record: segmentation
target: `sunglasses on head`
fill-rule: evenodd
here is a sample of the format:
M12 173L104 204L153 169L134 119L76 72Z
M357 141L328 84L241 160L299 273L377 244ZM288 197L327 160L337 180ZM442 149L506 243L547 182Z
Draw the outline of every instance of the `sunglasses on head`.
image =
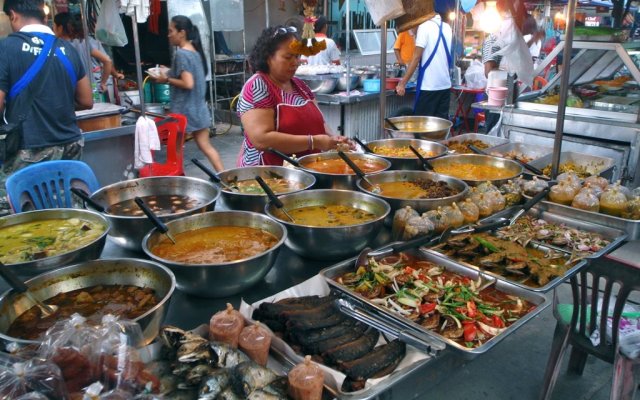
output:
M277 28L273 35L273 37L275 37L281 34L293 33L297 33L297 28L293 26L288 26L290 27L281 27Z

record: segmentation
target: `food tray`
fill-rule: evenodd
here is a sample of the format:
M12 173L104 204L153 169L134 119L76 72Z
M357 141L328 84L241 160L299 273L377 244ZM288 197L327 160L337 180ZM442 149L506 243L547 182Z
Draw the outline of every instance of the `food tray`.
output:
M580 219L573 217L547 211L541 208L534 207L524 214L553 223L566 225L567 227L580 229L588 232L600 234L605 239L610 241L609 245L603 247L600 251L594 252L586 258L598 258L610 252L622 244L628 238L628 234L623 230L616 228L601 225L591 222L591 218L586 218ZM510 211L502 211L480 221L481 224L489 223L494 220L504 217L509 218L513 213ZM543 246L548 246L561 251L567 251L567 250L543 243L532 238L531 243L537 243ZM525 195L527 199L532 198Z
M321 270L320 275L324 277L330 286L379 315L384 316L387 320L394 321L399 326L408 328L422 335L429 336L446 344L467 359L472 359L487 351L545 309L548 305L545 296L525 289L507 281L500 277L496 278L495 287L500 291L519 296L536 305L535 309L510 326L501 334L492 338L478 347L471 349L464 347L452 340L435 333L408 319L395 314L346 288L334 280L345 273L354 271L356 258L352 258ZM405 252L417 256L421 259L442 265L447 270L468 277L473 280L477 280L480 273L477 269L467 266L437 254L424 252L414 249ZM389 247L402 242L396 242L384 247ZM488 274L483 273L483 278Z
M573 152L561 152L560 157L560 164L567 162L572 162L577 165L584 167L594 175L597 174L611 181L614 171L616 161L611 158ZM552 162L553 153L530 162L531 166L536 167L541 170Z
M487 143L489 146L489 148L508 143L510 143L509 139L486 135L484 134L470 133L465 133L439 142L446 146L451 142L462 142L468 140L478 140Z
M634 112L637 112L639 108L637 103L640 99L636 97L610 96L605 96L591 102L594 109L609 111Z
M556 215L571 218L580 221L589 221L590 225L607 227L625 232L628 240L635 240L640 239L640 220L634 220L617 217L602 213L584 210L579 209L545 200L542 200L533 208L552 213ZM530 198L529 196L524 195L525 197Z
M325 389L335 394L336 398L354 400L363 400L377 398L379 394L402 381L415 371L423 366L434 358L412 347L407 344L406 356L393 372L381 378L373 379L368 379L364 389L353 392L344 392L340 390L344 374L333 369L320 364L325 374ZM252 321L251 316L254 310L263 302L273 302L284 298L314 295L325 296L330 294L331 289L323 277L316 275L315 276L295 286L264 299L258 301L250 305L242 301L239 310L247 320ZM272 337L271 352L296 364L302 362L303 358L298 354L285 342L277 337Z
M531 161L552 153L553 149L551 147L515 142L510 142L492 147L485 150L489 155L498 155L502 157L509 152L513 152L524 155L526 157L531 158Z

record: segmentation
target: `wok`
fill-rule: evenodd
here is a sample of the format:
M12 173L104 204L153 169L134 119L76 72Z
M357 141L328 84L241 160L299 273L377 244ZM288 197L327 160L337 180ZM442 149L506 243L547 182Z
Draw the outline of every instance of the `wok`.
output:
M442 140L448 137L450 129L453 124L450 120L428 116L400 116L396 117L388 118L398 130L385 126L384 132L387 136L393 138L410 138L430 140Z
M447 154L447 147L439 143L420 139L394 138L392 139L384 139L368 142L367 146L375 151L375 147L381 147L395 149L406 148L410 145L419 150L436 154L430 157L424 157L427 159L435 158ZM398 157L379 154L374 152L375 155L390 161L392 170L422 170L422 166L420 161L416 156L412 154L408 157Z
M355 173L347 174L337 174L320 172L307 167L311 163L315 161L331 160L340 158L337 152L325 152L323 153L311 154L301 157L298 161L299 167L305 171L313 175L316 179L316 184L315 188L322 189L355 190L358 178ZM360 159L372 162L379 163L382 167L379 171L372 173L367 173L367 177L391 168L391 163L387 160L381 157L374 155L349 152L345 153L350 159L355 160Z
M321 190L309 190L281 196L279 198L285 208L290 211L302 207L335 204L356 207L376 214L376 219L356 225L332 227L317 227L302 225L292 222L271 202L265 206L265 213L284 225L289 233L285 243L290 249L304 257L326 260L345 258L356 254L375 239L384 224L384 220L390 212L389 204L383 200L367 194L348 190L338 190L325 189Z
M105 208L123 201L151 195L187 195L198 200L201 205L185 211L167 215L163 215L159 217L163 222L194 214L213 210L217 199L220 195L220 189L213 184L203 179L181 176L169 176L165 177L153 177L136 179L119 182L102 188L92 194L91 199ZM106 212L103 214L111 224L110 237L118 244L128 249L140 250L143 237L153 228L153 224L144 216L126 216L110 214Z
M134 319L141 327L145 344L151 343L157 335L168 310L170 300L175 288L175 278L172 272L160 264L147 260L122 258L124 259L109 259L88 261L41 274L25 282L35 297L45 300L61 293L97 285L133 285L141 287L149 287L155 290L158 301L157 305L138 318ZM21 345L37 343L33 341L10 337L6 334L11 324L17 317L30 308L35 305L26 295L17 293L9 289L0 296L0 342L4 347L13 341Z
M20 263L10 264L5 264L15 273L22 276L31 276L56 268L76 262L91 260L99 258L105 245L107 235L110 230L109 221L102 215L94 211L78 209L69 209L62 208L58 209L51 209L31 211L7 216L0 218L0 228L6 227L29 222L54 219L64 219L77 218L100 224L105 227L104 233L92 242L81 247L64 253L48 257Z
M437 173L439 167L460 164L469 164L489 166L499 168L505 171L505 176L501 178L489 179L466 179L458 178L465 181L469 186L475 186L483 182L489 181L497 187L505 183L509 180L517 177L523 173L523 167L516 162L508 159L486 155L470 154L462 154L458 155L449 155L431 160L430 163Z
M276 177L280 177L289 181L302 183L304 189L293 190L286 193L293 193L311 188L316 182L316 178L311 174L301 170L277 166L257 166L253 167L244 167L225 170L218 175L221 180L230 185L235 181L241 181L249 179L253 179L257 175L264 179ZM230 209L237 210L251 211L260 213L264 212L264 208L268 201L266 194L243 193L232 191L222 188L222 196L226 204ZM285 193L277 193L279 195Z
M184 232L207 227L222 226L237 226L250 227L267 231L278 238L278 242L272 247L266 251L249 258L217 264L187 264L161 258L150 250L164 240L164 236L155 228L143 238L142 246L145 253L152 259L165 265L175 273L178 289L193 295L212 298L229 296L239 293L259 282L273 266L281 246L287 237L287 231L283 225L261 214L245 211L225 211L223 212L208 212L203 214L193 215L168 222L167 226L174 236Z

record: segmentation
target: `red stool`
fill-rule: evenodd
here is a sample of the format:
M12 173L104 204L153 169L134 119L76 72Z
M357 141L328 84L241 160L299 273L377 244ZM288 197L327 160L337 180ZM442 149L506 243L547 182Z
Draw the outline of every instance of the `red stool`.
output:
M479 124L482 123L480 122L485 123L485 112L478 112L480 113L476 113L475 117L474 128L474 132L476 133L478 132Z
M155 119L161 144L166 146L166 162L162 163L155 163L148 164L139 170L139 177L166 176L185 176L183 165L184 153L183 149L186 131L187 119L183 114L169 114L167 117Z

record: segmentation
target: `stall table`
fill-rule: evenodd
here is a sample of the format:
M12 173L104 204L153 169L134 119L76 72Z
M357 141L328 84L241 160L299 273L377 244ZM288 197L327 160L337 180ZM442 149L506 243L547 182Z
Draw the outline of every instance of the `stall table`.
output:
M462 124L458 125L457 134L462 133L463 125L466 132L472 132L468 120L471 109L471 105L476 99L476 95L485 93L485 89L481 88L479 89L469 88L463 85L461 86L453 86L451 90L457 101L457 108L452 120L455 125L458 117L462 117Z

